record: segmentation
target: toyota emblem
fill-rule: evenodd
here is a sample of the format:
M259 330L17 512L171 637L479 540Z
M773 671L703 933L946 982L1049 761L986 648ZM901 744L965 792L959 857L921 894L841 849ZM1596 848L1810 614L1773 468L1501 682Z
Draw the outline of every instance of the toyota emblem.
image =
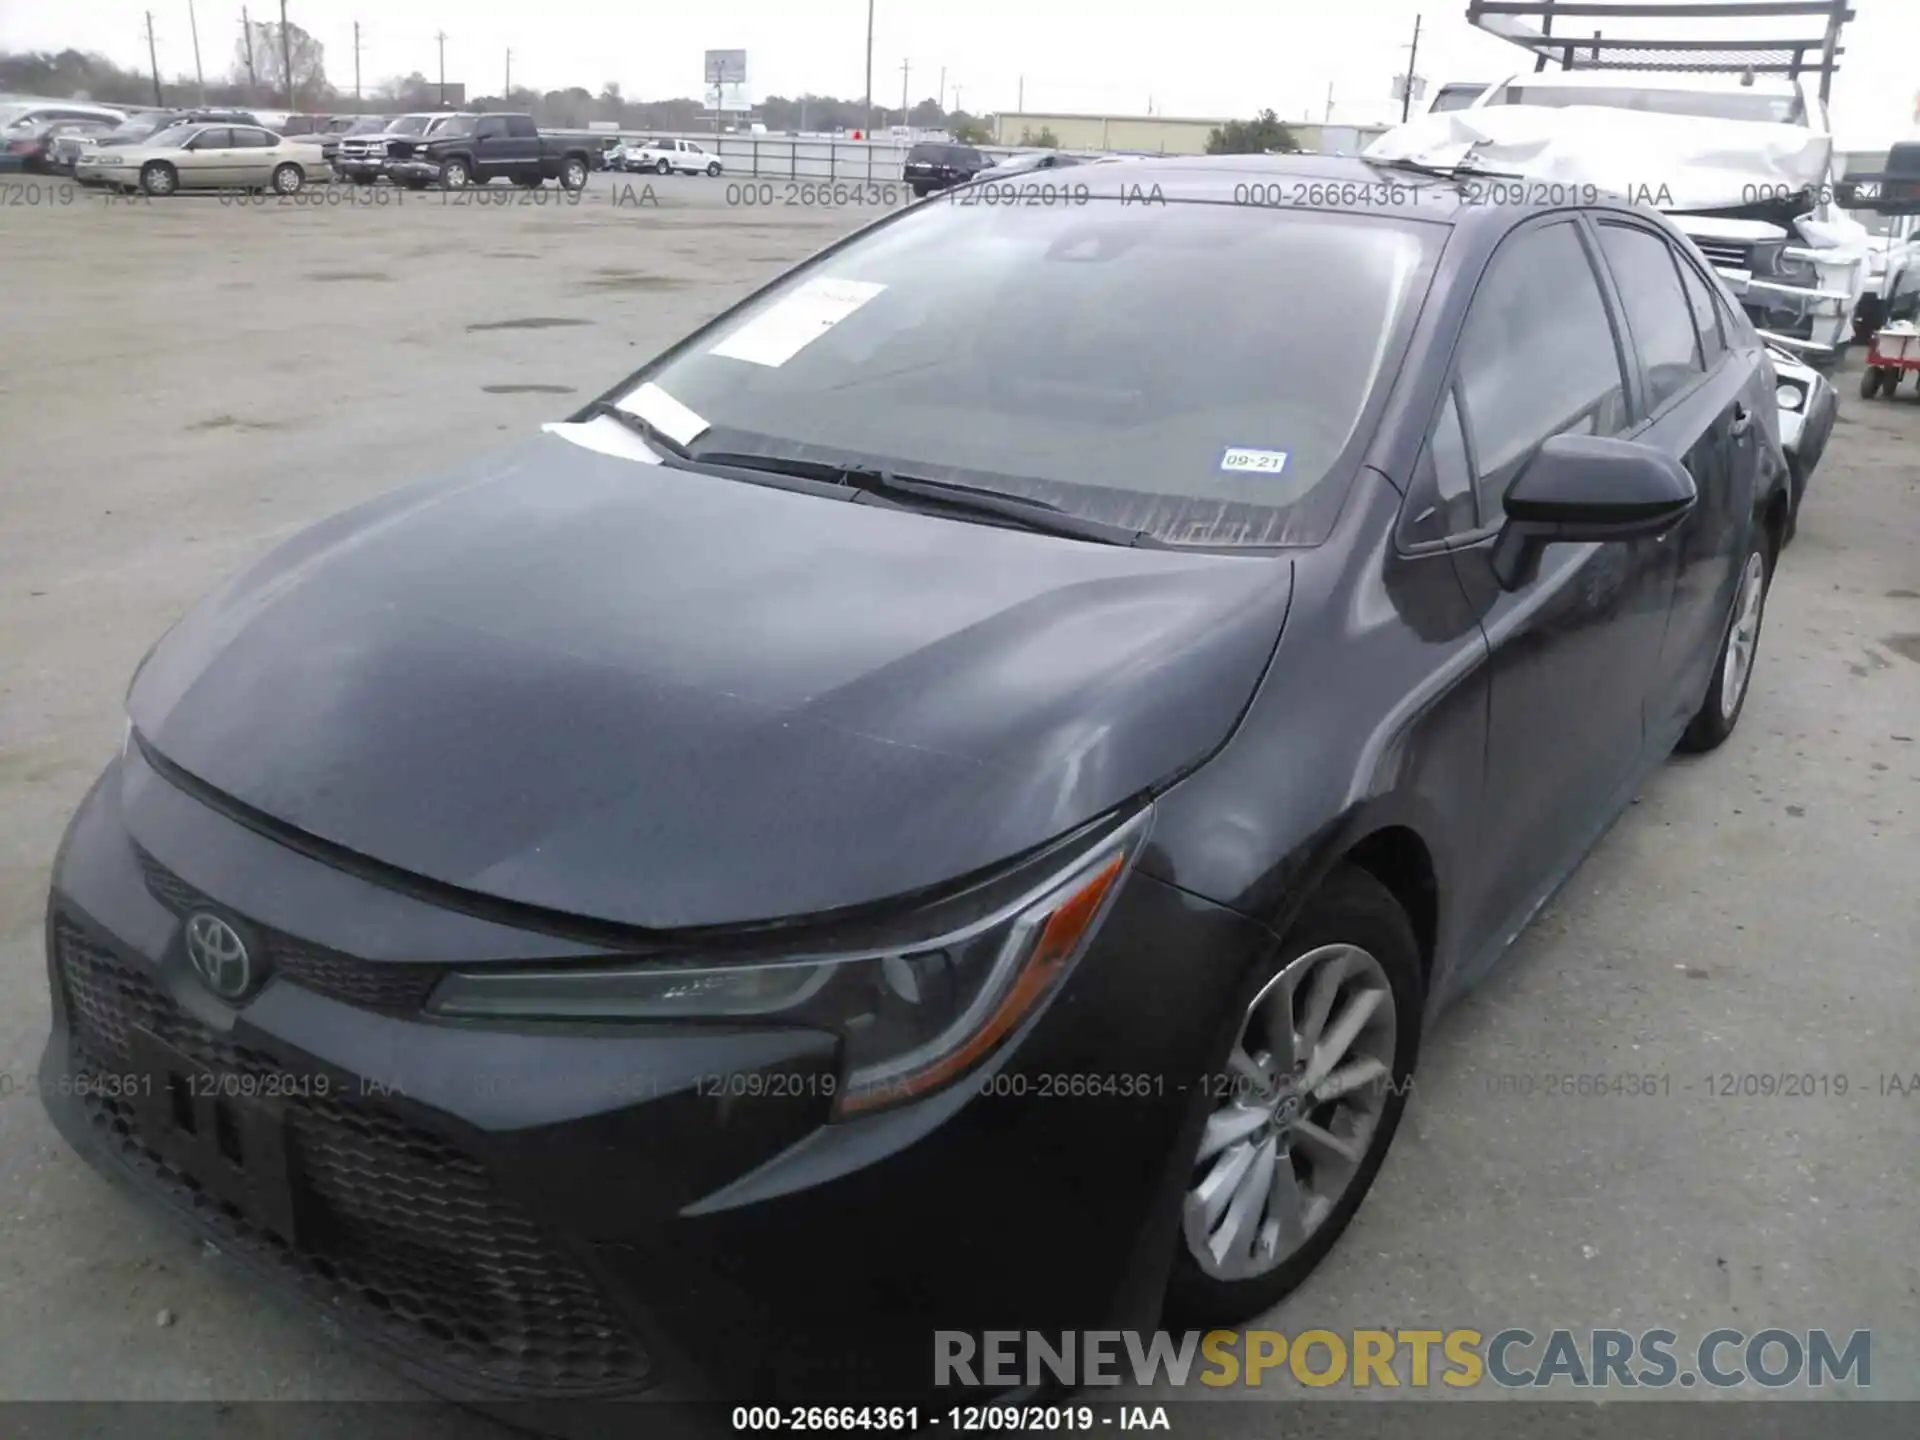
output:
M206 987L216 995L231 1002L248 994L254 983L253 963L247 945L234 927L216 914L201 912L191 916L186 924L185 945L188 960Z

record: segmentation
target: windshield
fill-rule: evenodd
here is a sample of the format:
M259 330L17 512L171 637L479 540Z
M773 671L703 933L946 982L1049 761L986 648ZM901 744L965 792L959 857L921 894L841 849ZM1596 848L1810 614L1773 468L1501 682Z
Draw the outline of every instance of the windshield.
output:
M383 132L387 127L388 122L380 117L369 117L354 122L344 133L350 135L360 135Z
M1430 107L1430 113L1440 113L1468 108L1486 88L1483 84L1458 84L1445 86L1438 92ZM1544 103L1535 101L1528 103Z
M909 213L796 275L642 375L708 423L692 450L761 453L891 468L900 474L992 488L1175 543L1216 546L1316 543L1330 526L1341 496L1323 484L1342 470L1367 403L1396 366L1407 323L1444 230L1385 216L1285 213L1225 204L1129 204L1096 199L1048 207L929 207Z
M1804 112L1798 95L1770 95L1741 90L1728 92L1560 86L1530 83L1506 86L1496 103L1555 107L1590 106L1633 110L1658 114L1693 116L1739 121L1797 124L1804 122Z
M399 135L416 135L423 134L434 117L422 115L400 117L387 127L387 133Z

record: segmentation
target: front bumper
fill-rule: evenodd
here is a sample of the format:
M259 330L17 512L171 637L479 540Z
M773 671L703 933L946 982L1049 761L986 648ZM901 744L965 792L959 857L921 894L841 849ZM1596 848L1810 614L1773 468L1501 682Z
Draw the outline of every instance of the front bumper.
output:
M40 1073L48 1111L75 1148L430 1389L477 1404L694 1393L737 1398L919 1398L929 1391L934 1329L1151 1328L1174 1245L1184 1166L1203 1114L1198 1080L1221 1033L1234 983L1272 941L1263 929L1136 872L1091 948L1050 1004L1005 1051L993 1095L973 1083L853 1123L829 1124L817 1080L837 1065L832 1037L787 1029L491 1026L421 1016L430 965L590 954L570 942L436 907L316 862L234 822L160 778L135 751L108 769L75 817L57 860L47 933L54 1022ZM153 1108L142 1031L213 1076L203 1130L283 1136L257 1193L285 1186L290 1209L253 1204L252 1179L211 1184ZM278 972L237 1010L212 997L185 962L183 918L209 908L250 929ZM1139 1077L1126 1094L1055 1095L1067 1075ZM280 1213L298 1215L292 1240L275 1228Z
M440 164L436 161L421 159L390 160L386 164L385 171L390 177L400 180L415 180L437 182L440 177Z

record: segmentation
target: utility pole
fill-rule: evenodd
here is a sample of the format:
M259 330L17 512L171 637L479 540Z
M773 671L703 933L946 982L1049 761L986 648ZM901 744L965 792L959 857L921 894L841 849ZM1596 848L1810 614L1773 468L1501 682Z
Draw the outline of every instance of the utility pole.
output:
M875 0L868 0L868 14L866 54L865 131L866 136L871 140L873 112L872 99L872 65L874 26L874 12Z
M902 126L906 125L908 121L909 93L908 91L911 66L911 62L909 58L902 63L903 84L902 95Z
M355 107L358 111L362 104L360 59L362 48L359 21L354 21L353 26L354 89Z
M1017 110L1024 115L1024 76L1019 76L1018 89Z
M1328 88L1328 92L1323 123L1330 123L1334 107L1334 84L1330 82Z
M290 32L286 16L286 0L280 0L280 35L283 61L286 79L287 107L290 112L296 108L295 93L295 81L291 57Z
M206 103L206 90L200 50L197 33L197 21L193 0L188 0L190 27L195 60L197 85L199 102L203 107Z
M509 46L505 53L505 77L503 93L503 98L510 100L512 91L511 78L511 73L513 53Z
M943 115L945 110L946 84L946 68L943 64L940 71L940 85L937 104Z
M244 42L250 93L258 84L254 58L252 29L247 8L243 6L242 14ZM254 97L249 93L249 103Z
M436 32L436 41L438 46L439 86L439 105L443 110L446 105L446 90L444 56L445 41L447 37L444 31Z
M157 52L151 11L146 11L145 16L156 107L164 105L160 78L157 66Z
M955 103L954 109L956 114L962 112L961 101L962 87L956 83L953 88Z
M1404 82L1402 110L1402 122L1405 123L1409 118L1415 79L1417 72L1417 60L1421 28L1422 17L1417 13L1410 50L1410 56Z

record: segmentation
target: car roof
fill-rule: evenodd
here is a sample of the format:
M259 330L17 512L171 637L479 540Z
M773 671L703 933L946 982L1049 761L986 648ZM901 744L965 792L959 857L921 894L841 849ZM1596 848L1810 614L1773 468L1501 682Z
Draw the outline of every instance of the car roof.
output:
M1574 69L1519 72L1508 76L1498 84L1574 89L1618 89L1742 93L1791 98L1801 92L1797 80L1774 74L1741 75L1728 73L1706 72Z
M1529 214L1571 209L1606 211L1659 220L1657 213L1614 196L1590 192L1586 186L1495 175L1425 173L1350 156L1287 154L1112 158L1101 164L1095 197L1245 205L1280 212L1299 210L1381 215L1454 226L1506 225Z

